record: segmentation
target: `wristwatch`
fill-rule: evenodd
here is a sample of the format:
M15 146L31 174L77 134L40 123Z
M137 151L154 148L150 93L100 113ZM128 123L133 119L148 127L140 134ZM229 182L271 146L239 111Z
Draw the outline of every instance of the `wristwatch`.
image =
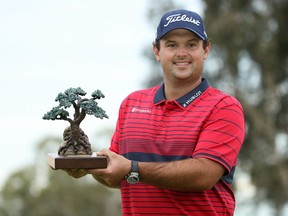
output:
M137 161L133 161L132 159L131 164L131 170L129 174L127 174L125 178L127 182L131 184L135 184L135 183L139 182L140 178L139 172L138 163Z

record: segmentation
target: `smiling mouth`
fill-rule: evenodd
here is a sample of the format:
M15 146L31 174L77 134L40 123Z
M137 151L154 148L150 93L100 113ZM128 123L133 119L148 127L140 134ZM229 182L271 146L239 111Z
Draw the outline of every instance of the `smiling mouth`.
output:
M186 66L192 63L190 62L186 62L188 61L184 62L174 62L175 65L180 66Z

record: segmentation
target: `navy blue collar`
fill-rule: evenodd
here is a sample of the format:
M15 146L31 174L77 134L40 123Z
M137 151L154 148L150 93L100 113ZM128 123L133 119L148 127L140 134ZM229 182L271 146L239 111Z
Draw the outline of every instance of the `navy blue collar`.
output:
M176 100L178 104L185 108L190 104L202 94L206 91L205 90L210 86L205 78L202 78L202 82L194 89L188 93L181 97L177 99ZM166 101L164 90L164 82L158 89L154 97L154 104L156 105L161 103L164 101Z

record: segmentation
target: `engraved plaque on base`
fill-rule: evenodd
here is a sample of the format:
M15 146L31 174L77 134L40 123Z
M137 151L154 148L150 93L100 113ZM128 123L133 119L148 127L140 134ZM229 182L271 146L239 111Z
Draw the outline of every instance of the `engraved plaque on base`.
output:
M91 156L89 155L81 155L65 156L59 155L56 153L48 153L48 163L51 168L56 169L100 169L107 168L107 166L108 160L106 156L97 156L94 152Z

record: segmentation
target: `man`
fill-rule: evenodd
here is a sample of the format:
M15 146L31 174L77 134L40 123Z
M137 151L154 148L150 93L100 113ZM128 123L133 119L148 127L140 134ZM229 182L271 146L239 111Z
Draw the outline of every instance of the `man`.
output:
M235 200L231 185L238 155L244 139L245 131L244 119L242 107L236 99L210 86L206 79L202 78L204 62L208 57L211 45L208 39L202 19L198 14L185 10L176 10L164 14L157 29L157 35L152 48L156 59L162 66L164 81L162 85L134 92L124 99L119 110L119 116L115 132L112 138L110 149L105 149L97 154L109 157L108 169L98 169L88 170L81 174L82 171L70 174L75 177L80 177L88 173L92 174L95 179L107 186L121 189L122 207L122 215L212 215L233 215L235 207Z

